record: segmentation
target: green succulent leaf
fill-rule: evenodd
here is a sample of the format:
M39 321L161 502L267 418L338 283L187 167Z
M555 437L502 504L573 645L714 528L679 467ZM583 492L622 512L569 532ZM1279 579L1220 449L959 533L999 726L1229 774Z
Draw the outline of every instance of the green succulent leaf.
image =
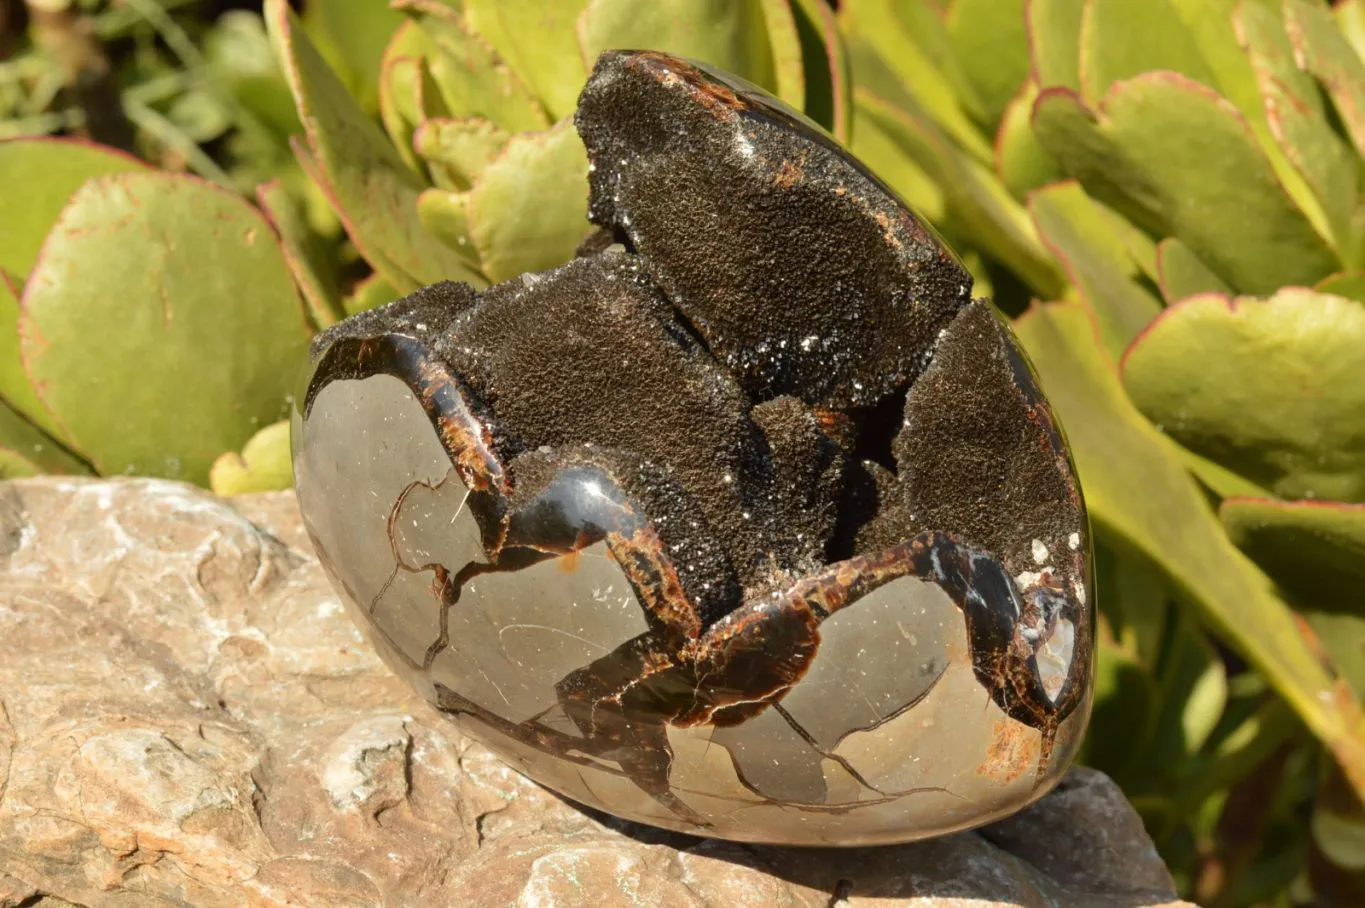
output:
M738 76L774 93L778 92L778 78L761 0L653 0L644 4L631 0L592 0L578 20L579 45L585 62L590 66L602 51L621 48L657 50L702 61Z
M1149 235L1112 209L1100 203L1096 203L1096 209L1100 216L1108 222L1109 229L1122 243L1142 274L1151 281L1155 282L1158 278L1157 265L1157 244Z
M1219 514L1231 539L1301 603L1323 611L1348 612L1365 618L1365 505L1326 501L1286 501L1269 498L1234 498L1223 502Z
M1028 77L1030 68L1028 40L1025 15L1026 0L957 0L947 10L945 22L947 43L961 67L963 75L980 102L983 124L990 126L998 123Z
M1031 191L1061 179L1063 174L1055 159L1042 147L1033 131L1031 118L1038 91L1036 84L1030 80L1022 85L1018 93L1003 109L995 142L995 170L1006 188L1018 199L1024 200Z
M47 473L81 475L90 473L89 468L12 408L4 401L0 399L0 480L24 477Z
M451 179L454 188L463 190L471 187L480 177L489 164L501 154L511 139L511 134L489 121L476 118L457 119L449 118L432 118L423 122L412 138L412 144L424 160L441 166Z
M374 0L308 0L307 11L311 25L323 31L331 41L343 66L347 84L363 109L371 112L377 109L377 87L379 83L382 57L389 37L403 21L402 14L391 8L388 3Z
M331 325L343 316L339 289L336 282L336 268L321 238L312 230L302 205L285 190L279 181L271 181L258 187L256 194L257 203L278 237L283 255L305 302L313 327L320 329Z
M915 107L930 119L961 149L981 163L990 163L993 149L962 104L971 104L971 99L963 98L952 73L942 71L935 61L933 43L915 35L913 27L920 16L919 0L901 3L890 0L844 0L839 11L841 28L850 39L850 47L854 60L855 83L861 89L864 84L858 71L868 67L857 58L870 55L876 58L875 65L884 67L893 73L901 91L913 99Z
M923 115L898 108L860 87L856 92L853 152L861 157L865 148L875 157L888 144L897 147L937 185L945 197L946 227L952 233L968 236L983 251L1014 269L1040 296L1055 296L1064 284L1061 274L1038 238L1026 211L986 167L961 152Z
M801 37L791 0L760 0L760 6L769 43L773 69L774 95L798 111L804 110L807 101L805 63Z
M1175 238L1166 238L1157 245L1157 259L1158 283L1166 303L1174 303L1191 296L1206 293L1227 293L1231 290L1221 279L1184 244Z
M104 475L129 472L205 483L214 458L224 450L237 450L258 427L283 416L293 379L305 356L309 333L290 273L268 223L240 197L195 178L162 173L132 173L95 178L78 190L55 225L26 286L19 326L23 356L36 390L78 450ZM101 306L91 308L91 287L101 287Z
M1365 271L1350 271L1331 275L1316 284L1313 289L1320 293L1346 297L1365 303Z
M22 138L0 142L0 171L5 177L0 183L0 268L23 280L32 268L44 239L71 195L90 178L113 173L148 170L148 165L122 152L80 140L45 138Z
M853 114L852 82L848 55L835 13L826 0L793 0L792 10L800 41L805 67L805 113L828 130L842 145L850 144Z
M1147 423L1128 401L1111 360L1102 352L1091 317L1078 303L1055 303L1035 307L1015 324L1017 332L1039 370L1046 393L1068 431L1090 511L1097 527L1161 567L1177 591L1268 680L1342 764L1357 791L1365 790L1365 733L1358 699L1333 685L1332 677L1300 635L1290 611L1267 579L1233 546L1168 439Z
M1085 0L1080 29L1079 70L1082 97L1092 106L1100 102L1113 84L1152 71L1162 70L1178 73L1212 88L1216 83L1193 36L1178 15L1170 0L1144 0L1138 3Z
M1082 299L1094 314L1106 349L1117 359L1128 345L1161 310L1161 303L1133 280L1140 271L1122 238L1111 229L1111 220L1075 181L1068 181L1037 190L1029 196L1029 209L1042 240L1066 270Z
M1159 237L1176 236L1230 285L1242 292L1268 293L1286 284L1309 284L1338 268L1340 260L1282 189L1268 161L1241 116L1213 91L1173 73L1155 72L1115 84L1097 112L1090 111L1073 91L1046 88L1036 102L1033 123L1040 142L1092 195Z
M1100 612L1095 708L1084 757L1087 764L1103 770L1130 791L1139 790L1149 782L1149 752L1161 712L1159 693L1159 665L1167 660L1163 642L1174 636L1166 631L1169 594L1161 571L1133 552L1117 553L1101 532L1096 538L1095 557L1096 600Z
M1285 501L1272 499L1238 498L1225 501L1219 512L1230 537L1293 597L1336 666L1358 692L1365 692L1365 506L1335 502Z
M210 489L219 496L229 496L257 492L275 491L290 488L293 482L290 433L290 421L286 419L268 425L250 438L240 453L227 452L218 457L210 471Z
M1026 6L1026 24L1030 38L1032 64L1040 88L1063 87L1079 93L1081 89L1080 61L1081 31L1085 0L1029 0Z
M962 110L977 124L989 128L994 126L987 109L957 52L951 37L947 20L947 10L939 8L938 0L893 0L891 6L895 20L924 55L935 71L941 74L953 91ZM1009 13L997 3L998 17L1005 18ZM997 54L1008 51L1007 47L996 48ZM870 0L875 5L881 6L882 0ZM852 0L861 5L869 0Z
M87 473L87 467L53 439L65 435L36 393L23 366L19 344L20 291L17 283L7 274L0 272L0 479L32 475L43 472L66 473Z
M897 139L863 108L858 108L855 122L857 130L852 149L860 161L864 163L921 217L935 224L942 224L947 215L948 209L944 188L920 166Z
M1339 0L1333 7L1333 13L1339 30L1358 55L1365 59L1365 4L1358 0Z
M1095 571L1097 586L1097 608L1107 620L1117 643L1147 675L1156 678L1163 660L1165 643L1172 636L1169 625L1179 614L1170 607L1171 594L1162 569L1139 553L1126 548L1121 539L1111 544L1106 532L1102 531L1096 538Z
M378 274L371 274L357 283L350 294L342 301L347 316L372 309L398 299L401 295Z
M478 264L478 252L470 235L469 218L470 192L456 192L440 188L425 190L418 198L418 213L426 230L461 255L475 268Z
M1329 9L1321 4L1304 0L1284 0L1284 14L1285 24L1296 54L1302 65L1320 81L1332 99L1338 115L1359 154L1365 154L1365 62L1354 51L1349 40L1337 26Z
M1106 636L1102 624L1097 646L1097 662L1094 683L1094 706L1080 758L1086 765L1103 771L1127 788L1134 765L1144 750L1157 694L1155 682L1138 662L1135 655Z
M1241 7L1280 7L1280 0L1169 0L1197 45L1215 80L1211 85L1240 111L1285 190L1317 231L1325 237L1332 235L1329 220L1316 197L1295 166L1284 153L1270 126L1260 80L1238 32L1238 14Z
M587 0L558 0L548 3L543 0L462 0L463 13L471 31L481 35L519 76L554 121L570 115L576 106L578 93L586 79L587 74L576 38L576 20L588 5Z
M11 448L0 446L0 480L23 478L40 475L42 471L38 466ZM3 416L0 416L0 422L3 422Z
M384 58L381 74L379 105L381 121L400 159L416 174L425 178L426 173L413 146L414 133L421 121L419 95L422 76L422 57L394 56Z
M421 61L435 52L435 46L414 20L405 19L394 32L381 59L378 92L378 105L381 122L398 155L411 170L420 176L425 176L425 172L412 145L413 133L418 124L413 117L418 106L415 100L419 75L417 68Z
M1299 288L1286 288L1267 299L1204 294L1168 308L1133 344L1123 360L1123 382L1132 400L1143 413L1180 444L1283 497L1365 501L1365 381L1365 303Z
M482 286L482 277L469 269L461 258L423 230L416 209L416 197L424 187L416 175L407 167L372 120L363 113L304 33L284 0L267 0L267 23L304 123L312 153L300 161L331 197L352 240L375 269L393 286L405 292L444 279L465 280Z
M10 275L0 272L0 397L14 411L43 433L59 439L67 439L67 435L38 396L22 360L19 332L22 288ZM0 443L12 447L17 445L12 432L0 435ZM18 436L26 443L31 436L28 432L20 432ZM23 455L32 458L30 450Z
M515 135L495 160L488 164L476 186L471 190L468 208L469 232L489 280L497 283L530 271L544 270L567 261L593 227L587 220L588 156L570 120L564 120L548 131Z
M1270 131L1321 207L1335 245L1345 261L1355 262L1357 242L1353 225L1358 204L1359 166L1354 150L1340 138L1330 121L1315 80L1296 65L1294 50L1278 9L1255 2L1241 4L1235 13L1238 30L1253 67L1264 102L1266 117Z
M396 0L395 6L411 15L434 45L427 64L447 110L452 116L485 118L510 131L545 129L551 123L544 110L515 72L483 37L470 29L468 22L453 9L438 0Z

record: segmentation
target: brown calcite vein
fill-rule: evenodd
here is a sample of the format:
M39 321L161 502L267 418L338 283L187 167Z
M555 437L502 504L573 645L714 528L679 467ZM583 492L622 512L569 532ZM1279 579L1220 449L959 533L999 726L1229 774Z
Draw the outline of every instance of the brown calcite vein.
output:
M305 537L292 493L251 496L228 503L184 485L148 480L75 480L48 478L0 484L0 906L425 906L687 906L691 908L827 908L837 892L848 906L928 908L1061 905L1100 908L1182 905L1136 814L1104 775L1078 768L1035 806L981 830L909 845L856 849L782 849L699 839L627 824L581 809L527 780L423 702L384 665L344 613ZM673 749L691 768L673 781L686 790L688 773L729 771L734 781L730 811L767 811L699 729L669 729ZM876 774L879 756L858 748L856 731L832 747L868 775ZM630 781L589 767L571 784L611 790ZM829 787L855 791L837 762L821 763ZM951 667L934 683L920 708L956 683ZM818 731L824 749L839 733Z

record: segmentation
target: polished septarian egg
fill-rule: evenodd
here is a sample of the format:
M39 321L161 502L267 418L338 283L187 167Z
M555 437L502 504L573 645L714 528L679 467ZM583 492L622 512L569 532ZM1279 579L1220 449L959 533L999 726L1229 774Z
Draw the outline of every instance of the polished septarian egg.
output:
M331 581L385 660L445 715L531 778L574 800L630 820L707 836L763 843L849 845L906 841L978 825L1016 810L1050 789L1071 762L1091 708L1093 634L1087 521L1067 447L1015 339L944 244L878 180L817 128L749 85L664 54L619 52L600 57L575 116L591 162L590 219L601 229L569 264L481 290L446 282L347 320L318 336L294 419L294 465L303 518Z

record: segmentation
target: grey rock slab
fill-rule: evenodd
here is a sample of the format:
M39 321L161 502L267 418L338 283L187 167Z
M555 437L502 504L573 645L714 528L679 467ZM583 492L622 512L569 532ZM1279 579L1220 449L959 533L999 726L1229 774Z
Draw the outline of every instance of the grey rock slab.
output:
M530 782L446 721L382 664L341 606L312 554L290 492L223 501L189 486L158 481L39 479L0 483L0 674L0 905L146 906L575 906L826 907L1071 906L1102 908L1178 905L1167 872L1123 794L1103 774L1078 768L1037 805L981 830L903 846L853 849L779 849L697 839L624 823L582 810ZM825 762L826 779L839 778L838 764Z

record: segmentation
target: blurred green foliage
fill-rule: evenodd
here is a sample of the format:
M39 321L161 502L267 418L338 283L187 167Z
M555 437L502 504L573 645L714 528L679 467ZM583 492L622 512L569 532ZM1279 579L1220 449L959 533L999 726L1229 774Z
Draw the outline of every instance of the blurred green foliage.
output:
M566 260L586 234L585 155L568 119L596 52L612 46L650 47L696 57L746 77L822 124L940 230L1017 328L1069 433L1096 529L1100 645L1095 714L1084 757L1124 785L1185 894L1207 906L1365 905L1365 216L1361 188L1365 130L1365 0L728 0L309 0L297 4L175 0L7 0L0 8L0 314L0 475L131 472L209 483L222 493L284 487L290 480L283 414L311 332L443 277L483 285Z

